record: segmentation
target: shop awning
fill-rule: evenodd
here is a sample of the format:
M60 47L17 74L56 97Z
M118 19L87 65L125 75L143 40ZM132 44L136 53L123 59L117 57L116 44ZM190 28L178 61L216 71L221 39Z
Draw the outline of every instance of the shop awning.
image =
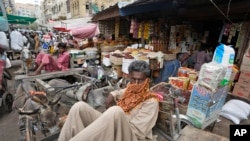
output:
M147 1L143 0L145 1L137 1L131 4L124 7L120 8L120 12L119 10L121 16L126 16L135 14L151 12L152 11L156 11L165 9L171 9L175 7L173 1L171 0L151 0Z
M9 24L27 24L25 25L31 24L36 21L36 18L30 17L26 17L13 15L7 14L7 17ZM0 11L0 16L2 16L2 14Z
M95 14L92 19L92 21L96 21L103 20L111 18L118 17L120 16L118 4L115 4L115 5L108 8Z
M92 17L85 17L83 18L71 19L59 21L54 21L47 23L49 24L44 25L45 27L52 28L57 27L55 28L59 27L63 27L67 29L69 29L81 27L88 24L89 23L90 23Z
M70 30L70 34L74 37L80 39L91 38L99 34L99 32L100 34L99 29L97 24L90 24L77 28L75 28Z
M71 30L64 27L53 27L54 29L62 32L69 32Z

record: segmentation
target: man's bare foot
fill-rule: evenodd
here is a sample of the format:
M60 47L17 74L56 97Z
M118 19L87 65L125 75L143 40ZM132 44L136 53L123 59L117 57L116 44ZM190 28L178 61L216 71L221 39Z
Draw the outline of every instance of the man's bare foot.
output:
M30 73L29 72L28 76L33 76L41 74L40 72L35 72L37 71Z

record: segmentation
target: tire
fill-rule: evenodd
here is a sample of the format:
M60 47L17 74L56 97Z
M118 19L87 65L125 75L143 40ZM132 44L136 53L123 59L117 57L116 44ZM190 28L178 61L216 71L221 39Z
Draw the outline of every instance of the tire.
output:
M14 101L13 95L8 92L5 92L3 95L3 106L5 111L7 112L11 112L12 110L13 101Z
M194 125L192 124L193 123L185 119L181 119L181 125L180 123L181 129L182 129L186 128L184 127L188 125L189 126L194 127Z

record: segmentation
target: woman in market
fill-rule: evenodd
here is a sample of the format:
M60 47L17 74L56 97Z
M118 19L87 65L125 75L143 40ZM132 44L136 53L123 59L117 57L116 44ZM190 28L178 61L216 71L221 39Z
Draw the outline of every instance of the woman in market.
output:
M69 112L69 113L63 126L58 140L63 141L79 141L83 140L90 141L133 141L144 140L151 141L156 140L152 133L152 129L155 125L158 115L159 105L157 96L149 91L149 75L150 71L148 63L144 61L135 61L130 64L129 69L129 74L130 82L125 89L113 91L107 97L106 102L106 106L107 110L103 113L100 112L91 107L86 103L81 101L73 105ZM112 105L117 101L117 107Z
M202 44L199 51L195 54L195 63L194 68L196 71L200 71L201 67L204 63L206 63L210 62L212 58L211 57L206 51L208 48L209 47L205 44Z
M49 54L42 52L39 53L36 58L36 61L37 69L32 73L28 75L37 75L41 73L42 69L45 69L45 71L50 72L56 71L67 70L69 66L70 58L70 56L68 52L67 53L66 44L64 43L60 43L57 45L59 52L59 54L56 61L50 54Z

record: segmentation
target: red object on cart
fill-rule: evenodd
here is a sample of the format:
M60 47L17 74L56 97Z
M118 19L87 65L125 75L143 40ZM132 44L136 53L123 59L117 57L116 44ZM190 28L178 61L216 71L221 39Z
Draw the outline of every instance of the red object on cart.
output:
M2 86L3 73L5 66L5 60L0 60L0 86Z

